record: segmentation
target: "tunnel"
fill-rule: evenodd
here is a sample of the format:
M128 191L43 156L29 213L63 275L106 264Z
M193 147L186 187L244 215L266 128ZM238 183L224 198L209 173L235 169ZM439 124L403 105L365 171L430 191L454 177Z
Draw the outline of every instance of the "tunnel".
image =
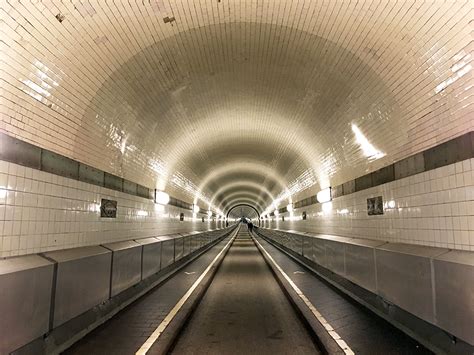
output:
M0 0L0 354L329 354L474 354L474 156L473 3L469 0L379 0Z

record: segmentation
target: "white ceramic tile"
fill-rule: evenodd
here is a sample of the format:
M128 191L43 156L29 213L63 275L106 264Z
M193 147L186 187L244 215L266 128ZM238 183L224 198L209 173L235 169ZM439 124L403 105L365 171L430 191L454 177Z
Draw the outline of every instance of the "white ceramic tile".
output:
M472 130L472 19L470 1L416 1L312 1L280 0L200 1L198 7L190 0L162 1L139 1L116 0L110 3L90 2L91 13L77 10L78 1L49 1L46 7L43 1L2 2L2 35L8 49L3 56L2 86L1 127L8 134L150 187L161 185L171 189L171 194L184 200L192 199L202 181L209 180L201 189L206 198L212 198L215 186L223 186L233 181L225 174L211 178L219 167L235 167L276 196L287 187L297 189L303 181L312 187L293 198L304 198L317 191L318 185L336 185ZM356 139L352 124L357 126L381 159L370 160ZM164 23L163 17L173 12L176 24ZM439 170L441 176L453 175L454 168ZM55 179L40 174L46 181L61 185ZM66 15L62 24L54 17L59 13ZM270 204L270 197L265 194L263 203ZM30 177L27 170L19 176Z
M192 214L185 210L185 222L179 222L180 209L168 205L160 212L150 200L83 183L75 185L78 189L71 188L70 179L60 177L56 179L51 177L47 173L35 174L33 170L29 175L23 170L30 178L24 177L19 180L18 176L11 180L16 182L13 186L18 189L27 184L38 187L27 193L5 188L6 196L0 203L0 212L1 242L0 256L10 256L63 248L90 245L113 241L199 230L224 227L223 221L202 222L201 219L191 222ZM118 215L116 219L102 219L97 207L101 198L112 198L118 200ZM9 163L9 169L16 174L22 170ZM142 217L137 211L145 211L147 215ZM40 178L51 183L43 183L36 180ZM2 173L7 181L10 176Z
M2 104L0 110L2 132L142 184L167 189L173 196L189 201L198 192L222 208L232 203L214 189L231 186L236 180L257 185L257 191L240 188L255 199L262 197L263 209L288 189L293 191L293 201L307 197L326 185L337 185L472 130L472 7L469 1L400 2L343 1L250 0L194 3L187 0L134 2L119 0L109 3L91 2L89 11L78 8L77 2L6 1L0 16L6 49L1 61L8 70L2 70ZM176 208L167 207L168 217L156 215L150 205L134 197L0 161L0 202L11 206L37 207L48 213L37 212L42 233L56 233L65 237L40 242L53 249L65 244L92 244L102 230L121 238L139 231L175 231ZM350 209L350 215L317 215L314 229L398 240L444 244L442 235L417 237L418 227L428 228L436 222L418 222L413 219L465 215L462 208L451 204L474 200L472 159L343 198L337 207ZM397 210L371 221L365 214L365 198L379 194L397 201ZM115 222L101 220L91 208L103 195L118 200L122 207ZM57 214L58 209L79 212L80 231L56 223L70 222L73 216ZM1 189L5 187L37 196L7 193L3 199ZM371 146L368 153L355 132L355 126ZM164 24L163 16L172 12L177 24ZM8 233L20 233L20 224L6 226ZM135 215L138 208L150 212L143 220ZM9 248L4 254L19 253L19 247ZM56 20L57 13L66 15L63 24ZM26 250L37 250L35 243ZM449 203L452 211L442 206Z
M370 189L333 199L333 208L331 212L323 212L320 205L314 205L297 209L294 213L294 220L290 220L288 213L283 214L285 221L281 221L281 214L277 220L264 220L264 226L275 228L289 229L347 236L385 240L395 242L411 243L459 249L470 250L472 244L471 235L474 231L474 201L471 197L472 184L444 189L432 193L418 188L412 190L411 195L407 195L410 186L417 185L417 181L428 179L436 181L459 175L454 172L454 166L436 169L435 177L431 171L415 175L415 178L407 178ZM386 208L382 216L368 216L366 210L366 198L382 195L385 201L395 200L395 208ZM472 171L465 171L472 166L469 160L469 164L460 163L455 165L463 169L463 174ZM305 221L301 220L301 214L305 210L309 218ZM348 213L340 214L341 209Z

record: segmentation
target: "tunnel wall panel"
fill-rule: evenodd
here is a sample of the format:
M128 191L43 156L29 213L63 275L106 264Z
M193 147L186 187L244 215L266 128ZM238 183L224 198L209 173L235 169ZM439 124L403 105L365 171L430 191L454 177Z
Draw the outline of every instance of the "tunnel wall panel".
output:
M88 183L101 186L104 186L104 172L98 169L88 166L84 164L80 164L79 169L79 180Z
M303 237L302 240L303 246L303 250L302 255L310 259L312 258L313 250L313 242L312 238Z
M344 251L345 245L337 241L329 240L325 238L321 241L325 245L326 259L326 267L341 275L345 275Z
M384 184L393 181L395 178L394 172L394 168L393 164L392 164L388 166L380 169L372 173L372 181L374 186Z
M399 243L390 243L364 239L317 235L304 237L312 241L313 249L312 257L307 258L328 270L346 278L361 287L373 293L390 305L394 305L427 322L440 328L474 346L474 315L472 305L474 301L474 252L460 251ZM258 233L291 250L291 243L288 238L282 238L282 234L294 234L294 230L287 231L259 228ZM325 262L327 254L330 262Z
M104 178L104 187L114 190L121 191L123 191L123 179L117 176L107 173L105 173Z
M409 157L402 160L398 162L394 163L394 175L395 179L401 179L413 175L423 172L425 167L424 158L423 152Z
M295 230L301 233L328 234L356 238L366 238L383 241L439 247L460 250L474 250L474 223L470 223L474 218L474 158L468 159L420 173L415 173L423 161L422 155L416 155L414 159L395 167L395 174L410 175L399 179L349 194L333 198L328 209L324 210L320 203L295 209L292 213L284 213L285 221L274 217L262 219L262 227L276 229ZM368 215L367 199L382 196L383 215ZM306 220L302 219L302 212L306 212Z
M166 267L170 265L174 262L175 262L175 250L174 238L170 236L171 237L160 237L159 239L162 243L162 258L161 262L162 268Z
M38 147L29 143L16 139L0 131L0 160L14 162L21 165L30 167L34 169L41 169L41 149Z
M355 244L348 242L345 246L345 276L350 280L372 292L376 292L377 288L376 267L374 246L377 246L383 244L382 242L373 243L372 241L366 241L361 243Z
M180 236L176 236L178 237L174 238L174 260L176 261L181 259L184 255L184 237Z
M434 323L433 288L431 266L431 257L447 252L445 249L433 250L433 254L429 253L425 253L426 249L418 246L411 246L407 249L405 245L401 245L395 243L376 249L376 260L378 288L379 294L387 300L431 323Z
M102 311L96 307L103 307L104 303L118 294L159 271L160 249L165 242L172 246L170 256L174 259L174 238L170 237L141 239L137 242L131 241L108 244L104 246L91 246L51 252L41 254L0 259L0 312L1 316L0 327L0 354L9 353L23 347L32 342L43 341L47 334L66 326L65 333L60 333L59 338L64 341L71 322L75 322L82 314L87 316L71 327L77 330ZM211 232L213 241L231 232L235 225L225 229ZM206 232L189 234L190 238L196 239ZM92 311L94 315L87 314ZM111 292L111 281L113 287Z
M190 251L192 252L198 249L200 245L199 242L199 238L198 240L197 236L193 236L193 234L189 233L182 233L183 237L191 239L190 240L189 245L190 243Z
M142 246L134 241L124 241L122 242L104 244L104 246L113 252L110 291L110 296L112 297L141 281Z
M162 249L162 243L158 239L154 238L145 238L134 240L138 243L142 245L142 273L141 278L145 279L154 274L160 271L161 267Z
M183 245L184 243L183 251L183 255L186 256L190 254L191 250L191 236L183 236Z
M5 215L3 234L0 238L0 257L5 257L94 245L119 241L206 230L210 228L224 228L225 221L208 221L202 222L200 218L194 219L191 211L170 205L158 206L150 199L113 190L97 185L102 185L103 173L96 169L79 164L79 180L68 178L6 161L0 160L0 189L4 195L0 194L0 205L3 204ZM100 203L102 198L117 201L117 219L100 218ZM180 213L184 213L184 221L180 221Z
M42 151L41 158L41 167L43 171L57 175L73 179L79 179L79 164L78 162L64 156L55 153L50 151Z
M53 263L37 255L26 256L0 260L0 354L7 354L28 342L44 334L49 330L50 308L51 304L50 300L54 274L54 267Z
M54 295L54 315L52 327L56 327L81 314L91 308L105 301L109 298L110 288L110 276L111 270L112 252L100 246L85 247L44 253L44 256L57 263L56 280Z
M436 303L436 314L437 324L451 333L459 334L460 338L465 339L472 344L474 344L474 258L473 252L457 251L452 251L435 258L433 262L434 266ZM468 307L461 307L466 304Z
M128 180L124 179L123 182L123 192L134 195L138 194L137 193L137 184Z
M323 266L327 266L326 250L324 242L325 241L321 239L316 237L313 237L312 246L313 244L312 252L312 256L311 260L316 263Z

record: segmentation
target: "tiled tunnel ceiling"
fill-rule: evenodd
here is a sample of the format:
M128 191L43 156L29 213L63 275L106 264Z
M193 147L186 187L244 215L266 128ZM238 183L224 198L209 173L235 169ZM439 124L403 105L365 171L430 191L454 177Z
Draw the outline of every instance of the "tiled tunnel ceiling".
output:
M224 210L236 203L249 203L261 211L275 199L282 199L280 206L312 194L320 188L341 183L415 153L473 129L472 81L473 15L472 1L363 1L217 0L183 1L148 0L16 1L1 2L1 131L142 184L165 190L176 197L197 202L206 207L205 201Z
M237 219L242 218L242 217L251 219L255 224L257 220L258 222L259 216L256 210L252 207L250 205L244 204L239 204L232 207L230 207L228 217L232 219Z

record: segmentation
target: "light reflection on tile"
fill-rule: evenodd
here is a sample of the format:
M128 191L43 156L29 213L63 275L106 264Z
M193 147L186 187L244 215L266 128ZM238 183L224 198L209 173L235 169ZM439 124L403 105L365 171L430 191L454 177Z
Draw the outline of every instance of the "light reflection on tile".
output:
M214 219L202 222L200 215L193 221L191 211L187 211L168 205L158 205L149 200L74 180L0 161L0 166L14 167L9 170L16 174L24 172L24 181L30 181L45 188L27 192L17 183L14 187L0 188L0 257L29 254L51 250L99 244L108 242L187 232L220 228L225 227L225 221ZM118 201L118 213L116 219L100 218L100 204L102 197ZM185 221L179 222L180 212L185 212ZM15 175L17 181L21 178ZM15 196L11 200L8 196Z
M0 99L1 131L151 188L159 188L180 199L209 203L221 186L241 181L262 186L261 196L270 207L274 199L280 207L312 195L323 188L340 184L438 144L473 129L472 14L470 2L362 1L300 1L274 0L226 2L207 2L195 7L185 0L169 1L62 2L48 1L7 2L0 13L2 32L0 73L3 84ZM23 205L25 198L23 194L38 191L38 204L51 195L59 178L36 171L21 181L22 174L12 170L8 180L0 184L22 194L6 192L5 201L11 205ZM463 199L472 192L457 189L472 182L469 172L443 179L429 179L416 189L449 191ZM416 190L412 187L413 200L400 200L392 211L403 215L424 213L417 204ZM217 168L230 168L238 162L255 162L231 177L223 175L200 185ZM95 196L84 202L84 209L94 209L99 197ZM2 245L25 245L25 241L7 239ZM348 218L359 210L346 207L351 212L338 215ZM163 17L176 17L175 23L163 23ZM453 240L466 240L465 234L453 236ZM332 213L346 209L335 206ZM213 203L219 206L225 195ZM14 230L9 222L4 228Z
M304 210L308 216L307 220L285 218L290 214L280 214L279 218L264 219L264 226L267 227L346 236L425 245L466 250L474 250L474 172L474 159L464 161L443 167L348 195L335 198L332 202L332 211L328 208L324 210L321 204L299 208L293 212L293 216L301 216ZM384 200L384 215L368 216L367 211L367 198L382 196ZM459 176L466 177L462 183L454 188L443 186L442 182ZM280 220L283 215L286 221Z
M256 141L264 152L256 157L285 179L293 201L303 198L323 187L338 184L451 138L472 128L470 95L464 94L472 85L469 2L430 2L417 5L412 1L370 3L366 2L290 1L266 0L262 2L240 1L233 6L211 3L192 8L187 1L130 2L126 1L112 3L90 2L74 5L69 2L8 2L2 12L6 43L2 78L8 83L2 95L2 130L23 139L150 187L166 188L177 197L193 200L198 191L205 200L219 184L217 180L202 190L193 188L217 166L223 166L229 153L241 159L254 154ZM385 156L364 153L353 137L351 122L355 122L370 144ZM276 196L290 198L266 176L258 176L255 181L266 186ZM230 140L241 144L239 152L228 148ZM161 19L167 16L176 17L175 24L166 24ZM65 16L61 24L56 18L57 13Z

